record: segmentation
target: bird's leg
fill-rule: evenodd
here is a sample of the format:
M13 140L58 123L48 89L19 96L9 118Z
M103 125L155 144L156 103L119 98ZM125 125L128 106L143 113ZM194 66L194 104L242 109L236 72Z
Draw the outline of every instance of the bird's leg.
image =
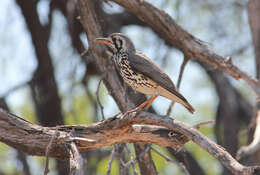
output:
M154 96L150 97L147 101L148 101L146 105L145 110L147 111L152 104L153 102L158 96Z
M149 110L147 109L151 106L152 102L159 96L153 96L151 97L145 101L137 107L133 109L126 112L123 116L123 117L129 114L130 113L135 112L144 108L145 106L145 110Z

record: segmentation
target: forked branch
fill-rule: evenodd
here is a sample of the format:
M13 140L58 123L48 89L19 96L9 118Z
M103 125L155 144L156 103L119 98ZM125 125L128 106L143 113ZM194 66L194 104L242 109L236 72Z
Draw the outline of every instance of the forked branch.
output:
M94 149L125 142L139 142L156 144L165 147L167 146L175 148L181 146L191 139L192 141L207 151L221 162L225 166L236 175L250 175L259 170L259 166L247 167L242 165L238 162L223 148L207 138L195 128L179 121L174 120L168 117L152 114L147 112L133 113L123 118L119 118L113 117L103 121L89 125L73 126L41 127L41 126L35 125L4 110L0 109L0 141L9 145L21 151L34 155L45 156L46 149L52 139L52 146L48 153L50 157L68 158L71 157L70 153L66 150L66 145L73 142L80 152L85 150ZM141 126L140 123L146 124ZM58 137L54 137L55 134Z

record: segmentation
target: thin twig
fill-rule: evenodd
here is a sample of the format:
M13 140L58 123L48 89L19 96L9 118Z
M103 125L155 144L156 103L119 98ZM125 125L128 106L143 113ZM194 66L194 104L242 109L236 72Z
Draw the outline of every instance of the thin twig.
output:
M99 81L96 93L98 105L100 106L102 116L102 120L106 119L105 118L104 113L104 107L101 102L99 96L99 91L101 83L106 74L107 73L103 73L101 76L100 81Z
M187 63L189 60L189 58L185 56L184 57L183 62L181 66L179 75L177 85L177 89L181 88L180 87L181 82L182 80L184 69L187 64ZM165 115L169 116L171 113L175 102L173 101L172 101L167 111L167 114Z
M198 129L203 125L213 124L216 122L214 120L210 120L210 121L201 122L193 126L194 128Z
M116 154L115 150L115 146L114 146L111 152L108 165L107 171L106 175L110 175L111 171L111 168L113 160L115 156L115 152Z
M140 155L139 153L139 158L141 158L151 149L151 145L147 145L146 147Z
M180 162L178 162L169 158L169 157L163 154L159 151L152 147L151 146L151 150L152 150L162 157L168 162L175 163L173 164L178 164L183 170L186 175L190 175L190 174L184 164Z
M140 153L138 158L140 159L149 151L151 146L149 145L147 145L145 149ZM126 163L124 163L125 168L126 167L128 167L132 164L135 164L137 162L137 158L136 158L132 160L131 160Z
M69 153L70 151L70 175L84 175L84 169L83 165L84 163L83 164L84 161L75 143L74 142L70 142L69 146L70 148Z
M84 50L80 55L81 56L85 56L88 52L88 50Z
M54 140L58 135L57 129L56 128L55 133L52 137L47 147L46 148L45 156L46 158L45 167L44 171L44 175L47 175L49 172L49 154L52 144Z
M0 95L0 98L3 98L9 95L13 92L29 84L32 80L27 80L29 81L26 81L11 88L4 93Z
M134 175L138 175L135 165L134 161L133 163L134 158L128 146L126 144L125 147L130 157L131 164L133 169Z

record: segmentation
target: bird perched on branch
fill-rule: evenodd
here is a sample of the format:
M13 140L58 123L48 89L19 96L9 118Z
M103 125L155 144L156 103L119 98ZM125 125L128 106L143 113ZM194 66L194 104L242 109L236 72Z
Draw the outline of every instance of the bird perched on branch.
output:
M114 33L105 38L96 38L95 42L105 44L112 50L113 54L113 60L117 69L125 82L134 89L134 90L150 96L150 98L137 107L135 110L144 108L148 109L152 103L158 96L162 96L167 98L175 102L182 104L186 109L192 113L194 113L194 109L188 102L178 91L169 76L165 73L150 59L146 56L140 52L136 50L132 41L128 37L123 34L119 33Z

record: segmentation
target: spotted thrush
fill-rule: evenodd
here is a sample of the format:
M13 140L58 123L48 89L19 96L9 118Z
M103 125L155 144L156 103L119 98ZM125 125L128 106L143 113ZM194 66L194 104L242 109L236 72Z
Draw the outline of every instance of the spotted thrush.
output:
M124 81L136 91L146 94L150 96L150 98L137 107L137 109L148 108L152 103L159 95L181 104L189 111L194 114L194 109L188 102L178 91L174 84L167 74L162 70L146 56L142 53L136 50L132 41L128 37L123 34L119 33L114 33L105 38L96 38L95 42L99 43L103 43L107 45L112 51L113 55L112 57L116 68L119 72Z

